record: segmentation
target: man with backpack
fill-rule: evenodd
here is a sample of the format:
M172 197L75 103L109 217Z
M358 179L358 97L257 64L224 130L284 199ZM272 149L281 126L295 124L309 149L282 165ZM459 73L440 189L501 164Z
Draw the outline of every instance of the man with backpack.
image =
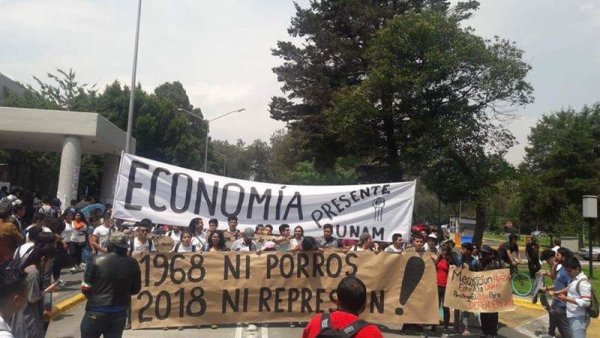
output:
M566 268L571 281L566 289L556 292L556 297L567 304L567 318L570 326L572 338L585 338L587 329L590 323L590 317L594 318L598 318L598 303L591 287L591 284L585 275L581 270L581 266L579 260L574 257L570 257L566 262Z
M303 338L340 337L373 338L379 338L383 336L380 330L374 325L359 319L359 314L363 312L366 306L366 288L363 282L354 275L348 275L341 280L337 288L337 303L338 309L331 313L318 314L313 317L303 331Z

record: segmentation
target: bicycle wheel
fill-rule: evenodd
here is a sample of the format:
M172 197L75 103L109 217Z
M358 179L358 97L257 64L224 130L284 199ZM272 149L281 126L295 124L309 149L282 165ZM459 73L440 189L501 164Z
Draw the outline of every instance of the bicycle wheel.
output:
M527 274L518 272L511 277L511 287L514 294L521 296L528 296L531 292L533 287L533 283Z

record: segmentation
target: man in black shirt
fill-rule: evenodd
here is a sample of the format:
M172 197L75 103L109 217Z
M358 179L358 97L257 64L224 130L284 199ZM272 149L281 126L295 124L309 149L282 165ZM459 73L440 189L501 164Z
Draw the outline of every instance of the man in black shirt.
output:
M512 274L517 268L517 260L519 257L519 248L517 243L518 239L518 236L512 233L509 237L509 241L501 244L498 249L498 255L501 261L509 265ZM512 256L516 253L516 257Z
M80 326L82 338L101 337L120 337L126 324L127 310L131 303L131 296L139 293L141 286L141 274L139 265L136 260L126 254L129 247L129 242L125 234L118 232L110 236L107 245L108 254L101 256L94 256L91 263L87 266L82 286L82 291L87 299L86 310Z

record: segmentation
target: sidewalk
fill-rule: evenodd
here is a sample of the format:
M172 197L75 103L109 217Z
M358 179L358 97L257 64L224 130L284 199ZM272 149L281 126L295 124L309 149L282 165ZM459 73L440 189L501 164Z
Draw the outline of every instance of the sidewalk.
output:
M515 328L520 332L532 337L538 336L547 332L548 324L548 316L546 311L539 303L533 304L530 297L522 297L514 296L514 303L518 306L518 310L516 312L524 311L525 312L530 312L534 318ZM587 331L587 338L600 338L600 318L592 319ZM533 314L539 315L536 318Z

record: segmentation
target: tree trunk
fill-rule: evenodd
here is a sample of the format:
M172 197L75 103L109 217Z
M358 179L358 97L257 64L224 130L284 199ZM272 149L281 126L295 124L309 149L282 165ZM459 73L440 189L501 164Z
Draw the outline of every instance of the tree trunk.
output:
M476 222L475 229L472 242L482 244L484 229L485 231L485 226L487 219L487 208L484 202L476 202L475 213L476 211Z
M390 97L382 97L382 109L384 113L384 127L383 125L386 141L385 140L386 148L386 161L389 167L388 178L394 181L403 181L403 171L399 161L398 147L395 130L393 115L392 101Z

